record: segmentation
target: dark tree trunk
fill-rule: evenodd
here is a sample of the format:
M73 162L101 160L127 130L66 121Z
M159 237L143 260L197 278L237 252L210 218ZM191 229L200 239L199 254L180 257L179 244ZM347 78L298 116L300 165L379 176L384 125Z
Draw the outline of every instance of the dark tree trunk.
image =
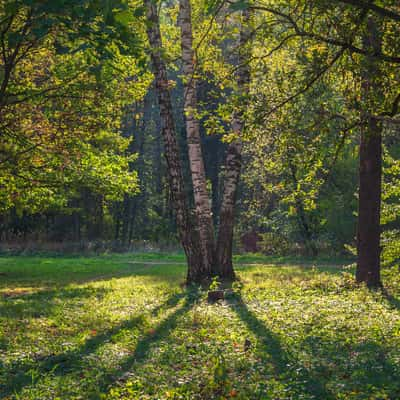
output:
M175 127L173 113L170 91L165 62L162 57L162 43L156 4L151 0L145 0L148 21L147 32L151 49L151 58L154 71L154 75L162 125L162 135L164 144L168 178L179 237L186 255L188 264L187 283L200 282L209 278L209 272L204 266L202 262L201 251L198 238L195 233L189 216L187 195L185 191Z
M135 139L132 143L132 147L131 151L138 154L138 159L132 167L137 169L140 188L140 192L134 196L127 196L124 202L124 216L121 235L123 245L129 250L133 237L134 231L137 226L136 221L138 206L145 210L149 207L148 202L148 183L146 179L145 145L147 133L146 126L151 118L151 104L153 100L153 90L151 89L146 95L142 103L136 104L132 112L135 114L142 113L142 118L138 124L135 118L131 128L131 134ZM147 212L144 212L142 220L142 227L146 226L146 218ZM157 176L161 174L160 172Z
M216 271L221 278L228 279L232 279L235 277L232 260L233 235L234 227L234 213L237 191L237 187L239 182L241 167L241 155L242 145L239 139L229 145L227 152L225 165L226 175L224 183L223 197L220 212L220 220L216 252L217 261L216 265L218 269Z
M206 177L211 181L211 208L213 223L216 228L218 226L220 203L220 191L219 172L225 161L226 155L227 144L222 142L217 135L209 135L205 126L201 124L201 136L204 153L204 162L206 170ZM202 108L211 113L215 113L221 103L221 99L215 99L210 96L210 92L217 90L217 86L206 80L199 81L198 88L198 94L199 102L202 103Z
M359 195L358 218L357 247L358 254L356 276L357 282L363 282L372 287L377 287L381 285L380 274L380 224L381 190L382 167L381 128L376 119L370 118L369 119L366 127L362 129L359 154Z
M382 99L382 89L379 80L380 76L379 63L374 54L379 54L381 50L381 38L379 34L379 28L375 20L371 16L368 20L366 32L363 42L364 49L370 54L364 57L361 74L361 89L364 108L362 109L363 124L361 132L359 156L359 194L357 240L357 250L358 254L356 274L356 281L365 284L370 287L381 287L380 272L380 229L381 189L382 167L382 126L373 115Z
M119 203L117 206L117 210L115 214L115 224L114 241L117 242L118 242L120 238L121 219L121 206Z
M137 213L137 206L138 202L136 198L132 200L130 213L129 220L129 228L127 236L128 248L130 248L133 238L134 233L135 221Z
M235 275L233 267L232 258L235 204L240 176L242 161L242 142L241 138L245 123L243 115L242 105L241 104L239 110L235 111L232 121L232 130L236 135L236 139L229 144L226 157L225 166L225 178L220 213L220 219L216 251L216 272L221 278L228 279L233 279ZM238 64L237 81L240 92L240 97L248 93L250 80L250 71L248 62L249 54L249 29L248 25L250 18L250 10L243 10L242 15L241 30L239 40L240 50Z
M218 222L218 212L220 207L219 206L219 177L217 173L211 177L211 181L212 201L212 210L213 220L214 226L216 226Z

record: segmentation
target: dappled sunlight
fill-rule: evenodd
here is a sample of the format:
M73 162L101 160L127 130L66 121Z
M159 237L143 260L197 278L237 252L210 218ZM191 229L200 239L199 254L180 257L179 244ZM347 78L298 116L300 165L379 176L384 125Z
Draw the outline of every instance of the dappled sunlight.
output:
M135 316L117 323L113 322L111 327L101 330L91 330L84 341L68 350L57 354L36 354L33 358L16 364L12 364L6 375L6 387L5 394L11 394L7 389L13 392L18 392L32 383L30 372L34 369L37 374L36 385L40 386L40 379L57 379L62 376L72 382L82 375L83 371L96 368L96 375L102 376L98 382L90 380L90 386L84 389L90 391L105 388L115 380L120 380L129 370L132 364L144 359L150 350L151 345L166 336L170 330L174 328L178 317L189 309L195 299L195 294L189 296L182 293L178 293L169 297L158 305L154 298L152 308L148 310L143 310ZM162 313L160 322L150 320L150 316L157 316ZM182 299L186 298L182 305ZM133 353L130 349L135 348Z
M392 294L371 291L350 281L347 269L337 268L337 274L318 267L262 265L243 266L238 270L239 280L223 287L231 294L226 299L213 304L207 303L207 288L181 288L184 270L180 266L138 265L128 273L120 263L123 274L104 277L104 265L88 259L91 279L71 283L70 277L60 275L57 288L39 287L40 268L30 277L32 284L29 289L4 282L5 287L15 288L15 296L0 297L0 346L1 352L0 395L8 399L38 399L54 396L73 398L85 392L85 398L105 398L113 400L179 397L206 399L237 397L245 400L255 395L268 398L293 399L318 399L355 398L368 386L369 393L383 393L393 397L400 389L397 383L399 349L400 310L396 306L396 294L399 288L395 276L386 276ZM79 259L75 270L82 266Z

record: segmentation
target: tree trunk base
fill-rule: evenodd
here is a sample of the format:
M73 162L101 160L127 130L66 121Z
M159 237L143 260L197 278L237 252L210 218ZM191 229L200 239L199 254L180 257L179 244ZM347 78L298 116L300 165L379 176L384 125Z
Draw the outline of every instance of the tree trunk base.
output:
M364 284L370 289L379 289L383 288L383 285L379 277L367 275L366 276L364 275L360 276L358 272L356 275L356 282L359 284Z
M215 303L220 300L225 300L233 296L234 292L233 293L232 289L228 288L229 289L212 290L208 291L207 299L208 303Z
M224 300L225 298L225 291L223 290L214 290L208 292L207 301L210 303L214 303L220 300Z

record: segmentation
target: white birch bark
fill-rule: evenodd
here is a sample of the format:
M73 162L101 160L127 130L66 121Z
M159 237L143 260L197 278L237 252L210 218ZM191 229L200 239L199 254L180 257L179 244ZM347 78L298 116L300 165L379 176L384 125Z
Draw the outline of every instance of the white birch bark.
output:
M199 125L199 121L197 117L197 94L195 70L196 68L196 61L193 46L192 17L190 0L180 0L180 17L181 39L184 85L184 106L188 152L193 188L196 215L203 262L207 268L212 269L214 253L214 233L210 199L207 189L204 162L202 151Z

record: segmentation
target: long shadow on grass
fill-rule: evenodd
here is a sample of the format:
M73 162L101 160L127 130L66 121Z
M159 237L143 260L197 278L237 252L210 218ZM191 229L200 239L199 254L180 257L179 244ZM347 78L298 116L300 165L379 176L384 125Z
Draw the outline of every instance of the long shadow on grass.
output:
M188 312L194 305L199 298L200 293L197 288L191 288L186 291L183 304L162 321L159 325L144 336L137 344L133 353L122 361L115 370L101 376L101 380L96 383L101 393L106 393L117 383L124 379L125 374L131 371L137 366L145 361L149 355L153 346L157 343L167 338L170 334L177 326L180 318Z
M232 309L245 324L250 331L257 337L260 347L257 353L265 363L271 363L276 378L284 383L286 382L296 394L297 397L306 394L314 396L314 398L327 400L334 399L334 396L325 388L320 379L307 370L304 365L300 363L283 348L279 336L274 333L261 321L257 317L254 312L251 311L243 300L240 295L234 295L229 303Z
M344 387L348 393L358 393L363 395L363 398L376 398L376 393L380 393L379 398L400 399L400 382L398 378L398 367L392 362L388 356L388 351L382 344L372 340L361 340L357 343L346 343L342 340L334 341L326 340L323 336L319 337L313 336L307 338L302 344L303 349L311 355L313 360L318 361L318 374L321 376L330 377L334 376L341 381L342 391Z
M391 294L388 290L384 288L382 291L382 293L384 297L392 308L400 309L400 299L397 298Z
M93 353L100 347L111 340L113 336L125 329L142 328L146 327L146 317L142 315L124 321L117 325L111 328L99 333L85 341L85 343L78 347L60 354L49 355L31 360L14 363L6 369L4 367L4 378L0 378L1 380L6 382L4 387L0 386L0 397L19 393L25 386L32 385L32 376L31 371L35 370L35 375L40 376L50 372L57 375L65 375L69 373L83 371L85 367L84 358ZM152 310L151 314L156 315L161 311L176 306L183 297L187 297L184 305L162 322L156 330L139 341L134 354L126 359L117 371L123 373L135 360L139 360L145 356L151 344L163 337L174 324L179 315L183 313L193 301L193 294L181 293L177 293L170 297L163 303ZM114 370L112 373L105 371L100 383L103 387L106 382L111 383L113 379L117 375Z

